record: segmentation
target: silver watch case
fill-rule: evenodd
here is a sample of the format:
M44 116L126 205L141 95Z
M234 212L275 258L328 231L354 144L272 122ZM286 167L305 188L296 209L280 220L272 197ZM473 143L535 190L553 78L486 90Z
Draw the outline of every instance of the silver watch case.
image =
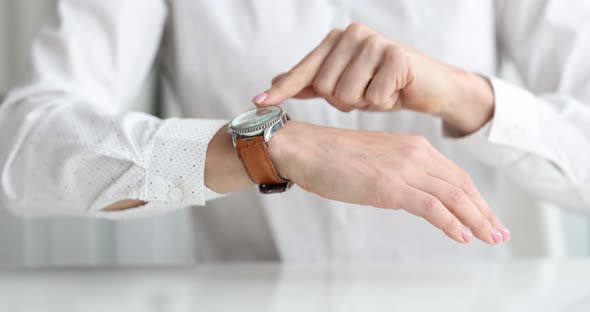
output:
M259 136L263 136L265 144L286 124L289 119L288 115L280 106L276 106L281 110L278 116L270 121L264 124L249 128L243 129L233 129L231 126L232 123L231 120L228 126L228 130L232 135L232 142L234 147L236 147L236 141L240 139L254 137ZM245 112L235 117L236 118L247 112Z

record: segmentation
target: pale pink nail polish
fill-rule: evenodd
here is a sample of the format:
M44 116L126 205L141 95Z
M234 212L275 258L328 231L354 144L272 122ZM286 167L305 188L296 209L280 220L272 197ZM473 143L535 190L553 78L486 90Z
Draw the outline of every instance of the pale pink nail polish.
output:
M507 228L504 226L500 226L500 228L499 229L503 237L503 240L506 241L510 240L511 238L511 233L508 228Z
M501 233L501 232L496 229L492 229L491 235L493 240L496 244L503 242L503 237Z
M473 235L467 230L463 230L461 234L462 237L465 242L465 243L469 243L473 238Z
M252 101L256 104L260 104L265 100L268 98L269 95L266 91L255 96Z

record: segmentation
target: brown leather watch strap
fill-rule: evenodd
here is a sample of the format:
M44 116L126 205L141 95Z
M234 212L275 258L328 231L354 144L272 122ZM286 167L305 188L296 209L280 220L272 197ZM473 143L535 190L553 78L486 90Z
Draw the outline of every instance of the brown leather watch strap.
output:
M269 155L267 146L262 136L255 136L257 137L245 138L236 140L236 150L250 177L254 182L260 185L260 191L264 193L272 193L281 192L285 190L289 187L291 182L280 177L274 167Z

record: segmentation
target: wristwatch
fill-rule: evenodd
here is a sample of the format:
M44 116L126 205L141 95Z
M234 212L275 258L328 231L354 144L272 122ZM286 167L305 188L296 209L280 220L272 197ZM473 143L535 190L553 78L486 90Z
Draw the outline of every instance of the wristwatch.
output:
M255 183L259 185L259 191L264 194L277 193L283 192L289 189L293 185L291 181L283 178L278 174L269 156L267 142L285 125L289 118L285 111L280 106L267 106L269 107L254 108L246 111L238 115L230 121L228 128L232 136L232 141L235 148L240 159L244 165L250 177Z

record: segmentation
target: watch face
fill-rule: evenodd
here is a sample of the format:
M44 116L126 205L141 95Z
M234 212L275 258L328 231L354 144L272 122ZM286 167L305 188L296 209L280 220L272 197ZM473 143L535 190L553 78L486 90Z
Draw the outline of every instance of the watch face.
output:
M277 119L281 116L282 112L281 108L277 106L268 106L270 107L256 108L252 109L245 112L237 116L231 121L229 126L232 130L241 131L247 131L258 127L262 127L268 124Z

